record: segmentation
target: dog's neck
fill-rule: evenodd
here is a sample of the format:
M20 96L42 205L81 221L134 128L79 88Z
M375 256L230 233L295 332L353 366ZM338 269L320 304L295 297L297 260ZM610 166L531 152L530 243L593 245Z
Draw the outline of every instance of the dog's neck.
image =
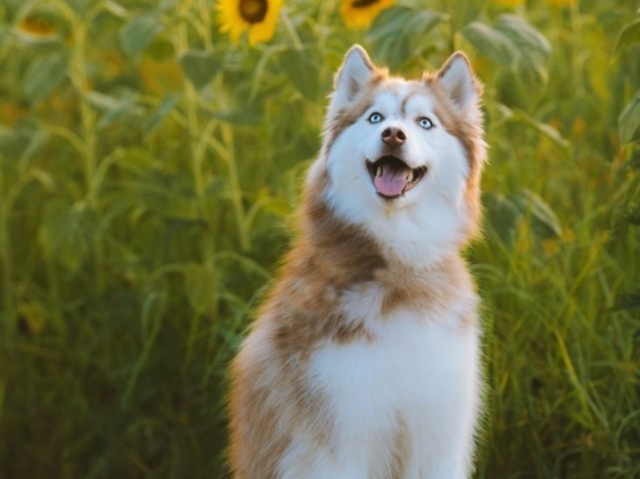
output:
M350 223L339 215L324 197L322 193L329 179L327 175L322 175L313 183L307 185L303 199L299 224L300 229L295 254L299 258L303 257L322 268L325 273L333 272L333 279L342 286L348 284L377 279L380 271L384 271L383 276L388 279L394 276L406 278L428 275L450 270L450 264L461 262L457 250L444 252L437 260L425 265L419 261L403 261L401 257L383 246L364 227Z

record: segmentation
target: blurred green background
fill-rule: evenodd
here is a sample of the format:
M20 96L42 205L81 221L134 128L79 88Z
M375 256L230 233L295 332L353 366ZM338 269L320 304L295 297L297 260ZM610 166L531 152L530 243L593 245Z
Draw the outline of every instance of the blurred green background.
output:
M640 24L637 1L590 0L398 1L204 0L0 0L0 478L225 478L226 368L290 238L289 228L304 171L319 150L324 108L334 72L351 43L362 43L377 63L389 65L394 73L416 77L439 66L456 48L466 51L485 86L485 110L490 159L484 178L485 238L467 252L485 304L486 411L475 477L496 479L549 478L640 478L640 209Z

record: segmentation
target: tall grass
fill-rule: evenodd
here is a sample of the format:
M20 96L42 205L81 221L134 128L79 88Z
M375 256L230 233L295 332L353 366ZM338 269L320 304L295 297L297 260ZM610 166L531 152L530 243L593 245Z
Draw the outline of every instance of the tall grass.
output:
M638 312L613 308L616 296L634 289L640 278L639 232L619 220L619 210L638 202L638 179L624 167L635 147L620 142L617 118L640 85L639 49L633 46L612 58L617 34L636 14L628 1L411 2L383 13L366 33L346 30L337 14L337 2L286 2L275 38L266 44L233 46L217 30L212 3L204 0L107 2L72 0L33 1L3 0L0 11L0 478L224 477L226 369L289 238L287 226L297 203L301 175L319 149L324 105L334 71L351 42L363 42L377 60L408 76L439 64L455 47L467 50L484 85L490 160L483 182L486 209L485 238L468 253L484 301L487 412L476 470L477 478L640 478L640 361ZM512 59L469 24L497 26L502 18L518 19L533 43L525 44Z

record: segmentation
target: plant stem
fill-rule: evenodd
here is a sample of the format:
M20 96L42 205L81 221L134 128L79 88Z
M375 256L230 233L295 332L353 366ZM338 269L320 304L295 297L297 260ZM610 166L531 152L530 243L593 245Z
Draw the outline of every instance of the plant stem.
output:
M94 178L97 166L96 151L97 138L96 133L96 116L85 98L85 93L90 85L85 61L86 55L86 40L91 17L84 19L77 15L73 14L72 22L73 52L70 73L72 83L79 97L82 139L85 171L86 193L87 203L90 209L94 211L97 209L97 202ZM94 238L94 256L96 281L99 296L103 296L105 285L105 280L103 272L103 251L99 232L96 232Z
M2 308L5 312L6 317L2 325L3 337L8 337L10 326L13 322L11 317L14 315L13 300L13 291L10 287L12 274L12 258L8 230L8 218L10 210L8 204L8 197L4 193L5 189L4 182L4 169L0 167L0 198L4 198L0 210L0 265L2 268L2 278L3 300Z
M199 9L199 14L205 27L203 30L203 34L202 38L206 49L209 50L213 48L213 44L210 31L210 27L213 23L210 15L211 8L208 4L207 0L200 0L198 5Z
M202 171L203 155L198 155L198 143L199 131L197 91L191 82L185 80L184 84L186 111L187 125L189 137L189 145L191 161L191 166L194 189L196 195L199 200L203 200L204 190L204 183L202 175ZM180 55L189 51L189 36L187 19L189 18L189 11L193 2L186 0L181 3L179 13L180 22L177 30L177 50Z
M74 44L71 71L71 78L76 91L80 98L80 110L82 137L84 143L83 154L85 162L85 178L88 202L91 206L95 206L95 200L93 188L93 177L95 172L96 166L95 148L96 144L95 125L95 114L84 98L84 94L88 86L88 80L86 72L85 53L85 49L88 26L84 21L76 17L73 23L73 36Z
M245 223L245 213L242 196L242 190L239 177L236 160L233 131L230 125L226 124L222 126L223 137L227 146L228 156L229 177L231 185L234 205L236 212L241 249L247 252L250 248L250 243Z
M301 51L304 49L300 38L288 15L284 11L281 15L283 25L284 25L286 30L289 35L296 50Z

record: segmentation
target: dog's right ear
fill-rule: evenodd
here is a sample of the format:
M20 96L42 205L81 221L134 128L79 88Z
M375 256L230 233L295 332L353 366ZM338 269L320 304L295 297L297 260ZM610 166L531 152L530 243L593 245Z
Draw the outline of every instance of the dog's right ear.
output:
M367 53L361 45L354 45L348 52L345 57L343 63L335 77L334 84L335 88L331 98L328 112L328 116L331 117L351 102L364 87L373 76L376 70Z

